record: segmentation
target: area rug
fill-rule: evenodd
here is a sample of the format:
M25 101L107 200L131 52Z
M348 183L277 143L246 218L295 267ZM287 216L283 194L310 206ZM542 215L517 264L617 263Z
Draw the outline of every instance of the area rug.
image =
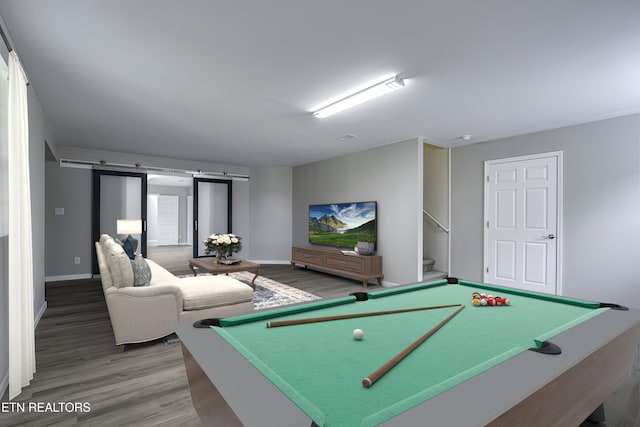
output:
M254 295L253 302L255 310L270 308L286 305L302 302L321 299L321 297L278 282L262 276L258 276L255 281L256 289ZM248 285L250 285L255 274L250 272L235 272L228 275ZM207 275L211 275L208 273L199 273L198 276ZM192 275L188 275L180 277L193 277Z

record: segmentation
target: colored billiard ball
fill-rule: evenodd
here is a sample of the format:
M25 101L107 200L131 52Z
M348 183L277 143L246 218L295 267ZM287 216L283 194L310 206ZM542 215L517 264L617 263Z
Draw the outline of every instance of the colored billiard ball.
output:
M353 338L356 340L362 340L363 338L364 332L360 329L355 329L353 332Z

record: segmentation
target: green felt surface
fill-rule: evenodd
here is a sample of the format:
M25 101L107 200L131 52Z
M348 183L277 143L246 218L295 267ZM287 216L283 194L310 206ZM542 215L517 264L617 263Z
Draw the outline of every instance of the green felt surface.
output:
M381 291L366 302L341 301L339 305L324 302L314 303L314 310L308 311L279 309L270 321L449 304L465 304L466 308L370 388L363 388L361 381L454 311L458 307L266 329L265 313L255 314L255 322L245 315L237 325L213 329L220 334L313 419L320 426L362 426L376 425L490 368L536 344L535 339L547 339L601 312L588 304L576 304L529 297L524 293L491 293L510 298L512 306L496 307L474 307L471 303L471 294L479 284L448 285L440 283L414 286L409 292ZM364 339L358 342L351 337L355 327L364 330Z

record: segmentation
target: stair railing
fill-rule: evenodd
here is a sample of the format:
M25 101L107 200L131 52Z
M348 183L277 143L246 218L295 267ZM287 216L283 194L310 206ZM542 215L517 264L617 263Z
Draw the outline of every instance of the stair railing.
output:
M435 223L437 227L444 231L444 232L449 233L449 229L443 225L432 215L423 208L423 214L427 217L433 222Z

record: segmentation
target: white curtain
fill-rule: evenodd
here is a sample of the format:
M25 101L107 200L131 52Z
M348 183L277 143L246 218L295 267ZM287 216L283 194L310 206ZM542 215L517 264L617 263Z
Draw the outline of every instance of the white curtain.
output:
M9 203L8 272L9 373L9 400L21 393L22 388L29 384L35 371L35 350L32 251L32 240L30 190L27 82L23 69L15 52L10 52L8 68L9 80L8 131L8 188Z

